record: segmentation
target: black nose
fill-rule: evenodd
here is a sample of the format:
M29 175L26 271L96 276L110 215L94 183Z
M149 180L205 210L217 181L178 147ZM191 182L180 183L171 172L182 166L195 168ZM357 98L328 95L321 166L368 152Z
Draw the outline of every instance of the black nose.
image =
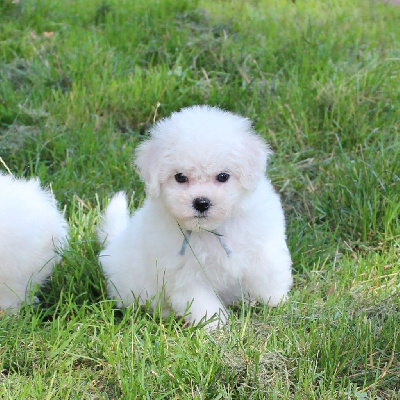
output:
M202 213L203 213L208 210L211 206L211 202L208 198L202 197L198 198L195 198L193 201L193 208L198 211Z

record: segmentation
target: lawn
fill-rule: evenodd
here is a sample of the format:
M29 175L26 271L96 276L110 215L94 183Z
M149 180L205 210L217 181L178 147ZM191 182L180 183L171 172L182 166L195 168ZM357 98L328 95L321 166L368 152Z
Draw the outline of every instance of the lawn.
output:
M10 399L400 399L400 8L367 0L231 0L51 0L0 0L0 170L8 168L17 176L39 176L45 186L50 184L70 223L70 247L49 283L39 291L40 305L23 307L18 314L0 314L0 398ZM271 144L274 153L267 171L283 202L286 214L288 242L292 254L295 283L287 303L273 310L262 304L251 307L241 304L232 309L230 329L209 333L200 327L188 327L177 317L160 318L159 313L139 308L120 310L105 295L105 281L96 259L100 249L94 234L101 210L113 193L124 188L131 197L132 210L140 205L144 197L143 186L132 166L133 149L145 137L152 122L193 103L216 105L251 118L258 132Z

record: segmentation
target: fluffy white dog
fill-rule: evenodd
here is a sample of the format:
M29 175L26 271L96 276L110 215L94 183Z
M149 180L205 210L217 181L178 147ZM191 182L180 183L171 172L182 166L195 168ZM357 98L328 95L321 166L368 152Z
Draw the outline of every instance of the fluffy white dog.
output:
M67 232L67 224L62 215L57 208L55 200L50 192L41 189L38 179L27 180L23 179L16 179L11 176L0 174L0 308L4 310L14 310L20 306L23 301L31 301L32 297L32 291L37 286L42 284L51 274L54 266L61 259L55 250L66 244Z
M106 244L100 255L100 260L108 282L109 295L118 300L118 306L129 306L138 298L141 305L150 299L154 308L160 298L179 315L183 315L191 323L197 323L216 314L220 317L212 322L212 327L226 320L225 306L243 297L252 300L261 300L273 307L284 301L292 284L291 259L285 240L285 221L279 198L265 174L267 159L270 153L268 146L253 130L249 119L207 106L196 106L184 109L157 123L150 132L151 137L137 148L136 163L139 172L146 185L147 197L142 207L130 218L125 193L119 193L114 196L105 212L99 232L100 240Z

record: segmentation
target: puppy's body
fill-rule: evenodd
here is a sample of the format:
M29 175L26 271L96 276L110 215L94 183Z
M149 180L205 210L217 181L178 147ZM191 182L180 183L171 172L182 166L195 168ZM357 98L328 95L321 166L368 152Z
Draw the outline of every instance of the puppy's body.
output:
M54 266L59 260L59 256L55 250L65 244L67 235L67 224L62 215L58 210L54 199L51 193L40 188L39 179L26 180L0 174L0 309L16 309L24 301L29 301L31 297L31 290L37 285L41 285L50 275Z
M109 294L125 306L132 304L136 296L141 303L152 299L154 307L161 294L177 314L183 315L191 303L187 320L194 323L218 313L223 322L225 318L224 307L243 296L264 301L273 306L284 300L292 282L290 255L286 246L284 218L279 198L264 174L268 148L252 131L248 120L220 110L206 107L192 107L175 114L158 124L152 132L152 138L139 148L137 162L149 195L142 207L130 218L127 211L127 203L123 193L116 194L105 213L100 238L106 241L106 247L101 254L103 269L109 281ZM209 205L206 211L196 209L199 199L207 199ZM218 182L221 173L229 174L228 181ZM187 177L187 182L175 182L179 174ZM159 152L157 164L148 165ZM191 119L192 125L186 125Z

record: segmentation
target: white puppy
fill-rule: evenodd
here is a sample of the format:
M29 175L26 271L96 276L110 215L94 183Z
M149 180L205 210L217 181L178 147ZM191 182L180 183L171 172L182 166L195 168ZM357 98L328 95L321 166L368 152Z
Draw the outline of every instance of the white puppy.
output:
M60 258L55 249L65 245L67 236L67 224L62 215L58 210L54 199L51 193L40 188L39 179L23 180L0 174L0 309L14 310L20 306L23 301L30 301L32 297L32 291L37 286L42 284L50 275L54 266Z
M139 172L146 185L147 198L142 206L130 219L124 192L114 196L105 213L99 232L100 239L106 245L99 258L108 281L108 290L111 297L119 300L118 306L129 306L137 298L141 304L150 299L154 308L160 296L178 315L186 315L186 320L193 323L218 314L222 323L226 318L225 306L242 297L260 300L274 307L285 299L292 284L291 261L285 238L285 222L280 200L265 174L267 159L270 153L268 146L253 130L248 119L209 106L195 106L184 109L157 123L150 132L151 137L137 148L136 162Z

